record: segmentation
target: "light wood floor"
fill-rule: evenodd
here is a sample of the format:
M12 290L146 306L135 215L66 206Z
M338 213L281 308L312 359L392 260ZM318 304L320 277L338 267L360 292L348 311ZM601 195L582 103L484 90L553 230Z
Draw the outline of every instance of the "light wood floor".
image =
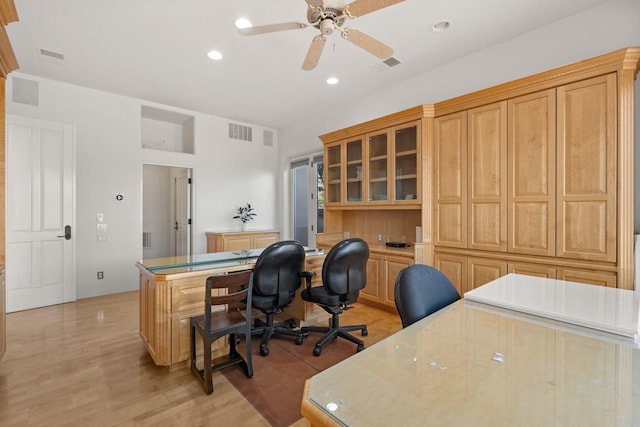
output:
M147 353L138 334L138 292L129 292L81 300L67 304L7 314L7 351L0 365L0 426L169 426L270 426L267 422L219 372L214 375L214 394L206 395L187 367L170 372L165 368L156 367ZM401 328L399 316L358 304L356 308L343 313L343 323L367 323L370 335L363 338L368 346ZM303 419L294 426L301 427L308 425Z

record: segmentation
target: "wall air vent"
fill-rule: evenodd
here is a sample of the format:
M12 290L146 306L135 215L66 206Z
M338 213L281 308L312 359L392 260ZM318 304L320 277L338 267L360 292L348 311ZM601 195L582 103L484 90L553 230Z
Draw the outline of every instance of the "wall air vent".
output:
M252 141L252 129L251 127L238 124L234 123L229 123L229 138L238 140L247 141Z
M60 61L64 61L64 54L59 52L56 52L51 50L40 48L39 51L41 56Z

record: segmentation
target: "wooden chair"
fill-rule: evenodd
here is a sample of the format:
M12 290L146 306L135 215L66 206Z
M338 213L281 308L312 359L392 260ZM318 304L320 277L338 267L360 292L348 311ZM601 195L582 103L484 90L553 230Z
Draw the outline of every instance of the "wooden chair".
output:
M253 279L251 271L241 271L218 276L209 276L206 281L205 302L204 315L191 317L191 371L200 381L206 393L210 395L213 391L212 373L235 364L239 364L244 368L246 376L252 378L253 372L251 353L251 333L252 285ZM211 346L214 341L229 336L229 354L212 361L211 354ZM203 361L203 369L199 369L196 365L196 331L202 338L204 350ZM244 358L238 352L236 346L236 338L243 334L245 338L246 354Z

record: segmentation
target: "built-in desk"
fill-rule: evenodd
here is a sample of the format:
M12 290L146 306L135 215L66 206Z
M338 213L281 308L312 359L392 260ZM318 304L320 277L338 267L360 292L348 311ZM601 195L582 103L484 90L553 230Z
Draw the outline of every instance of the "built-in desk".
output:
M301 408L303 416L314 426L546 426L638 426L640 421L640 350L632 338L463 299L418 322L307 380Z
M140 273L140 333L154 362L160 366L174 366L189 360L190 341L189 328L191 316L203 314L205 282L208 276L249 269L253 269L256 261L263 249L214 253L143 260L136 264ZM301 324L328 315L316 305L301 300L299 288L295 299L285 311L287 315L294 318ZM321 266L325 256L323 250L306 250L305 269L317 272ZM214 357L225 351L224 343L212 350Z

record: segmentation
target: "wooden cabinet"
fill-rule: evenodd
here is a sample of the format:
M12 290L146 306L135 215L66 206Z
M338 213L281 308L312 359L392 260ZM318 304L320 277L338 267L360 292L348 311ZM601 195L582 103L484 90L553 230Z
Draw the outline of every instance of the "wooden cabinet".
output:
M469 256L467 283L455 285L469 291L497 274L504 274L508 262L523 265L520 255L530 257L523 263L540 267L538 272L572 280L616 287L617 281L609 263L618 263L617 251L619 214L617 198L619 178L616 131L617 92L616 73L611 73L559 85L435 118L434 163L434 244L436 253L441 251L451 255L451 248L460 249L460 256ZM500 266L484 263L485 259L494 259ZM629 183L630 176L619 182ZM563 267L556 270L558 262Z
M367 286L360 292L359 301L373 305L383 309L395 311L394 288L396 279L399 272L403 269L414 263L413 256L390 255L386 253L371 251L367 266Z
M261 248L265 248L272 244L280 240L280 231L257 231L255 232L242 232L206 233L207 239L207 252L225 252Z
M507 116L506 101L472 109L468 111L468 167L469 171L468 184L468 247L474 249L500 251L506 251L507 228L506 205L507 173L506 169L507 139Z
M616 261L616 201L617 159L616 78L615 73L559 87L557 94L558 115L557 158L557 204L558 212L557 255L561 257L611 262Z
M434 245L461 248L467 248L467 111L452 114L435 119L434 158L434 193L435 203L434 226Z
M555 256L555 220L556 206L555 201L556 169L555 119L556 115L555 88L508 100L509 135L508 140L508 216L507 221L509 229L508 251L512 253L532 254L546 256Z
M325 204L328 208L335 207L342 207L370 209L378 206L384 208L389 206L418 205L422 202L422 127L421 120L413 120L393 126L385 120L382 128L377 128L372 124L370 128L360 125L356 128L367 132L354 136L342 137L352 131L338 131L321 137L325 145Z

